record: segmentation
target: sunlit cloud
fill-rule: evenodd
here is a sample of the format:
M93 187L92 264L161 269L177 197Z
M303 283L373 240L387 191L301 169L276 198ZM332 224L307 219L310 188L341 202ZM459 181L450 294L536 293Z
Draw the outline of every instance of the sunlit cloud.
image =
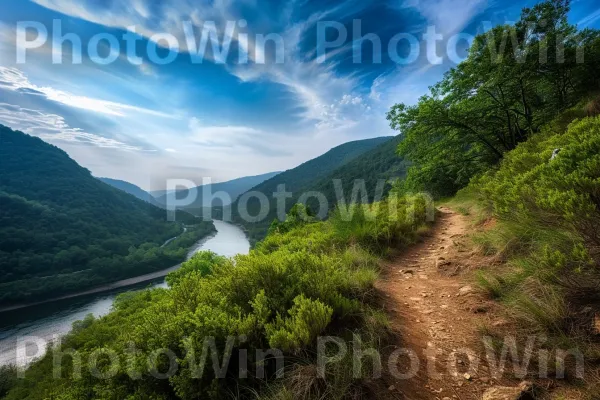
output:
M24 72L16 68L12 68L0 66L0 88L24 93L42 95L48 99L68 106L109 115L121 117L125 116L127 111L138 113L146 114L164 118L174 118L173 115L131 105L108 101L77 95L50 87L37 86L30 81Z
M75 143L105 148L134 151L139 151L143 150L141 147L129 145L114 139L104 137L86 132L81 129L71 127L62 116L37 110L29 109L14 105L4 103L0 103L0 123L51 142L57 141Z

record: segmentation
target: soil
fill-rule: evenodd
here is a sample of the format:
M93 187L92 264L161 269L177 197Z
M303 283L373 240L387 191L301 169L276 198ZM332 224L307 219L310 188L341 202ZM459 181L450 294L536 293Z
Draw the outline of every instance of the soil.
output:
M377 284L386 311L389 316L394 337L383 358L384 369L388 367L389 357L396 349L403 348L413 352L419 362L418 372L413 376L386 375L385 382L389 396L382 397L416 400L434 399L443 400L457 399L461 400L480 399L486 390L496 385L515 386L515 382L498 381L493 379L487 367L483 343L484 327L505 324L496 305L479 292L472 281L472 271L488 261L471 249L466 236L472 228L465 217L447 208L442 207L430 232L417 244L408 248L385 265L381 281ZM401 356L396 363L400 373L405 373L418 364L407 356Z

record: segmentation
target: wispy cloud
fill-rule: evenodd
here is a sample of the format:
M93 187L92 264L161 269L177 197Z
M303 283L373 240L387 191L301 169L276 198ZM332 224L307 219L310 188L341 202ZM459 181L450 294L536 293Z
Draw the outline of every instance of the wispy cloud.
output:
M110 27L125 29L135 26L137 33L149 39L156 33L169 32L179 40L181 51L189 51L182 22L190 22L200 31L205 21L214 21L220 37L230 39L237 50L247 54L250 62L246 64L232 63L223 65L230 73L245 82L271 81L287 89L298 102L295 114L301 124L311 123L317 129L345 126L344 117L332 114L328 108L333 104L340 101L344 95L355 95L361 81L349 73L343 75L337 70L336 57L343 56L343 51L333 51L328 55L326 63L318 63L313 55L308 58L301 46L306 34L318 21L329 18L345 18L368 6L368 2L346 0L322 11L314 12L299 21L291 17L307 2L293 0L286 3L281 14L271 15L262 11L256 0L244 0L258 10L259 16L254 16L261 24L250 24L243 30L247 35L241 41L239 28L230 33L225 30L228 21L237 21L248 16L240 14L240 2L233 0L217 0L210 2L187 0L159 1L139 0L132 2L114 2L100 5L94 0L32 0L43 6L65 14ZM257 63L254 38L264 32L280 34L285 44L285 64L270 62L265 64ZM206 55L209 61L215 56L209 51Z
M490 0L392 0L392 8L403 9L411 8L416 10L427 20L428 24L435 26L438 32L444 35L449 35L460 31L473 21L474 17L484 10L487 6Z
M50 87L43 87L33 84L28 78L25 73L18 69L0 66L0 88L19 92L44 96L49 100L54 101L72 107L114 116L123 117L128 112L142 113L164 118L173 118L173 115L131 105L108 101L77 95Z
M102 148L107 148L123 150L138 151L144 150L142 148L126 144L117 140L86 132L81 129L71 127L62 116L37 110L25 108L15 105L0 103L0 122L14 129L20 130L31 135L36 136L49 141L58 141L76 143L95 146Z
M600 9L592 13L587 16L578 22L579 29L580 28L585 28L590 26L599 19L600 19Z
M215 149L227 149L230 151L236 148L245 148L257 153L268 156L279 156L289 154L289 149L285 151L285 147L275 144L271 133L265 132L251 127L226 125L222 126L204 125L200 119L192 117L189 122L190 140L201 147Z

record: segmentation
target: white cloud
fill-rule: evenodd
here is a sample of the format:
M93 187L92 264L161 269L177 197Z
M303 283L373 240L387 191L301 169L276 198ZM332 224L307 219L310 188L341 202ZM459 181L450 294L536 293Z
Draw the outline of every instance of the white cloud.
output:
M262 135L262 132L254 128L241 126L202 126L200 122L197 118L192 118L190 122L190 129L193 135L191 139L196 143L211 146L234 146L239 139L246 139Z
M15 91L41 95L45 96L49 100L54 101L72 107L92 111L109 115L123 117L127 111L146 114L166 118L173 118L173 116L162 112L125 104L76 95L50 87L41 87L36 85L29 81L28 77L20 69L0 66L0 88Z
M592 13L587 16L578 22L578 25L580 29L585 28L591 25L600 18L600 9Z
M246 52L251 62L243 65L224 65L229 72L243 81L249 82L264 79L284 86L298 100L300 112L295 115L304 122L312 122L316 128L335 126L341 119L331 118L331 113L323 113L323 108L346 94L352 94L358 90L359 80L351 75L341 75L336 72L335 58L351 47L346 46L343 51L335 50L328 54L327 63L318 63L301 52L300 44L308 30L312 28L317 22L333 15L342 16L367 6L366 2L343 1L329 9L312 14L304 20L290 24L291 15L302 2L290 1L282 15L278 15L276 21L264 13L260 15L272 28L269 33L278 33L283 37L285 45L285 64L277 64L269 62L259 65L255 64L255 44L253 40L255 32L251 32L251 26L247 27L248 43L239 40L239 30L235 30L231 36L232 42ZM166 2L160 2L148 0L137 0L133 2L111 2L109 6L98 7L93 0L32 0L43 6L65 14L106 26L123 29L135 26L137 33L149 39L157 33L167 32L173 34L179 41L182 51L187 50L183 22L191 21L199 30L205 21L214 21L220 35L224 35L227 21L236 21L243 17L239 12L239 0L215 0L211 2L200 2L193 0L174 0ZM254 0L243 0L258 9Z
M155 70L152 66L147 63L142 63L138 68L142 74L152 77L157 77L157 74Z
M473 19L476 16L486 8L489 0L393 0L393 5L397 8L403 9L408 8L416 9L423 17L425 17L430 25L435 25L438 32L444 35L450 35L459 32L467 26Z
M0 122L14 129L22 131L31 135L36 136L48 141L59 141L91 145L103 148L137 151L143 150L142 148L135 146L128 145L116 140L89 133L77 128L70 127L63 117L58 115L37 110L29 109L14 105L4 103L0 103Z

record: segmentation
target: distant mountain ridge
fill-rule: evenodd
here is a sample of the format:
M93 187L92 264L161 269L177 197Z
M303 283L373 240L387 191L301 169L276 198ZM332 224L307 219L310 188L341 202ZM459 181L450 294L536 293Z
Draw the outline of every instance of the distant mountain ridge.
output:
M234 222L244 227L253 243L263 239L272 223L277 217L277 211L276 200L272 198L279 185L285 185L285 190L292 193L292 197L286 201L286 213L295 204L303 193L314 191L318 191L324 194L331 205L335 204L335 196L332 181L336 179L342 179L345 192L352 187L355 179L364 179L368 190L371 194L378 179L387 179L404 176L403 162L395 152L400 137L380 137L376 138L354 141L343 144L314 159L308 161L297 167L284 172L250 189L265 194L269 200L269 213L264 220L257 222L247 222L238 213L239 206L237 202L232 205L231 211ZM251 198L247 204L247 212L252 216L258 215L260 211L260 202L255 198ZM386 185L385 193L390 190L390 185Z
M198 198L190 205L186 207L195 209L215 206L227 206L233 202L241 195L256 186L280 174L280 172L272 172L265 174L238 178L230 181L219 183L215 183L207 186L211 193L223 192L227 194L231 200L231 202L211 204L210 199L204 199L202 196L204 186L199 186L195 188ZM156 202L162 206L166 206L168 201L175 199L186 197L188 193L187 189L181 191L166 193L155 198Z
M153 196L136 185L126 181L108 178L104 178L100 177L99 180L117 189L121 190L134 196L139 199L156 206L160 206L160 205Z

